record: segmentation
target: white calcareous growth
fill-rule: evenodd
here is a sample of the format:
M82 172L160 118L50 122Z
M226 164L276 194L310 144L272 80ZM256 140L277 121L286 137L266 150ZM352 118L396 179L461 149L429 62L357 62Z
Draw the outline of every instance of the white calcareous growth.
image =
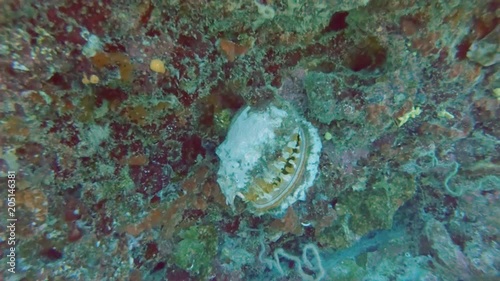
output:
M249 210L257 214L268 213L283 214L289 206L299 200L305 200L307 189L312 186L318 172L319 158L322 145L316 128L293 110L290 106L283 105L281 109L272 103L264 107L252 108L247 106L238 113L232 122L225 140L217 149L216 153L220 159L220 166L217 180L226 199L227 204L233 206L235 198L239 197L248 204Z

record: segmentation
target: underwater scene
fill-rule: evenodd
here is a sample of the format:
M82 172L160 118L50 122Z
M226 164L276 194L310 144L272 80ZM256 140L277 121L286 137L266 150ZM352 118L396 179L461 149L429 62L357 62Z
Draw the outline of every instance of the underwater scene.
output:
M0 281L72 280L97 281L490 281L500 280L500 1L489 0L0 0Z

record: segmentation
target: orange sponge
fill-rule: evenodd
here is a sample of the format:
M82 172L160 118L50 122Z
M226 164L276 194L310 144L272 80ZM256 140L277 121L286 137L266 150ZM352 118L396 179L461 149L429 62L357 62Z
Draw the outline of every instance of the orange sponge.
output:
M118 67L120 72L121 80L125 82L130 82L132 78L133 71L133 67L130 61L129 57L122 53L110 53L100 52L91 58L92 64L99 69L101 69L104 67L110 67L114 66Z

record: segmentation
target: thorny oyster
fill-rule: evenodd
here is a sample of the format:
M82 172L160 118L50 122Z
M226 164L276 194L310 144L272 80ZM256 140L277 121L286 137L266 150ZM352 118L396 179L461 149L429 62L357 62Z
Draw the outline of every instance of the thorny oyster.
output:
M318 132L310 123L296 113L291 106L286 105L279 108L272 103L266 106L258 108L245 107L234 117L225 140L216 150L220 163L217 180L226 199L227 204L234 206L234 201L237 195L246 202L253 213L260 214L267 212L281 215L288 207L299 199L305 200L306 191L312 185L318 171L319 157L322 146Z

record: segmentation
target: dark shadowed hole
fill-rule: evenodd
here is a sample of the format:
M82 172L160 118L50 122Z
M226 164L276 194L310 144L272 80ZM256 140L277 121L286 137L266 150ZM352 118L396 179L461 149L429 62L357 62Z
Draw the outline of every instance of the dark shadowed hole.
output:
M468 39L464 39L457 47L457 51L455 57L459 60L463 60L467 58L467 52L468 52L471 45L471 43Z
M329 31L339 31L344 29L348 27L346 20L346 19L349 14L349 13L345 11L341 11L335 13L331 16L329 24L326 29L327 33Z
M354 71L360 71L365 70L372 71L383 66L387 58L387 51L385 47L381 45L377 38L373 37L368 37L365 42L353 48L348 55L346 59L346 63L349 68Z
M42 250L41 255L53 261L61 259L63 256L62 252L59 251L54 248L50 248L48 249Z
M162 262L157 263L153 269L152 272L156 272L161 270L165 268L166 264L166 263L162 261Z

